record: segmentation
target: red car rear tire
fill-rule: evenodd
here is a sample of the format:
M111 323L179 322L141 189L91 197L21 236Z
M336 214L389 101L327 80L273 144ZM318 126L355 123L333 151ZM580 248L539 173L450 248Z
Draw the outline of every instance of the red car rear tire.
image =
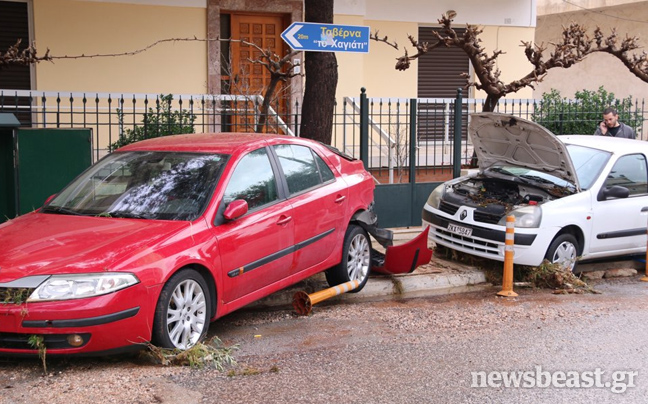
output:
M346 232L344 240L344 244L341 263L327 270L325 273L328 284L332 287L350 281L355 280L359 280L359 286L349 293L357 293L366 285L369 276L371 261L371 241L364 229L354 224L350 224Z

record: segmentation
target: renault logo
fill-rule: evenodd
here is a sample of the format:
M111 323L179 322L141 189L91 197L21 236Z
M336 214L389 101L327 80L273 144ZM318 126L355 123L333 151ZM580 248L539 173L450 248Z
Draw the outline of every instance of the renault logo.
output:
M464 220L467 216L467 211L465 210L463 210L460 215L460 220Z

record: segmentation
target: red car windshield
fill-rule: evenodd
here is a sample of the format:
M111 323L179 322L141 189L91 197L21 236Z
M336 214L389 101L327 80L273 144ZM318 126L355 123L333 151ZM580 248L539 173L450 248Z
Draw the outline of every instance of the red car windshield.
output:
M44 213L168 220L195 220L204 210L214 189L228 155L175 152L116 152L106 157L90 168L69 185L40 211Z

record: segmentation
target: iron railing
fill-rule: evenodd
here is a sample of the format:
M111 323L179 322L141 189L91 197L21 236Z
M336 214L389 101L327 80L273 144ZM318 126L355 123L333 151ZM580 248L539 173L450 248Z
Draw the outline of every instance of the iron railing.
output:
M90 128L93 132L93 157L96 161L111 150L111 145L138 128L147 133L170 131L174 125L179 124L178 113L182 116L182 126L192 126L194 132L248 132L255 131L263 98L257 95L252 96L236 95L194 95L178 94L170 96L154 94L131 94L29 91L15 90L0 90L0 112L14 113L21 123L21 127L44 128ZM270 106L267 120L263 128L263 132L274 132L295 136L294 127L290 124L291 114L278 115L276 104Z
M181 112L190 117L194 132L248 132L257 130L262 100L260 96L210 95L175 94L170 102L165 103L166 96L154 94L129 94L0 90L0 112L15 113L23 127L44 128L59 128L80 127L93 129L93 159L97 160L109 152L116 141L138 129L146 133L168 130L163 125L173 125L172 115ZM415 150L417 170L424 175L451 170L453 165L455 98L423 99L395 98L369 98L366 119L369 135L368 166L381 182L408 182L409 150ZM495 111L539 121L557 134L564 134L564 129L590 125L596 125L601 118L601 110L587 112L577 101L570 101L559 110L551 110L538 99L501 99ZM355 157L360 157L360 126L361 118L360 97L345 97L336 103L334 116L332 145ZM299 136L300 103L289 106L284 102L272 104L262 131ZM461 141L461 164L467 164L472 156L472 147L466 135L469 113L482 112L483 100L468 98L462 100ZM622 116L620 120L631 120L639 139L647 139L645 124L648 118L643 101L635 101L627 117ZM416 122L417 143L413 149L409 144L410 122ZM410 107L415 99L415 109ZM415 110L416 117L411 116Z

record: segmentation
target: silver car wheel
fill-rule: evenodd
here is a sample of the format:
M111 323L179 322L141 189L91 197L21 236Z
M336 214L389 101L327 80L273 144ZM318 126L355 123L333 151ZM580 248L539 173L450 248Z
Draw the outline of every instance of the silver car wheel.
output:
M364 234L357 234L351 241L348 251L347 268L350 280L357 280L361 283L368 275L370 264L370 249L368 241Z
M575 266L577 255L577 251L575 245L568 241L564 241L559 244L554 253L552 259L552 263L556 263L562 265L566 271L572 271Z
M177 285L172 294L167 308L166 325L169 338L175 347L181 349L188 349L197 343L200 339L207 324L207 304L205 294L200 284L196 281L192 279L186 279Z

